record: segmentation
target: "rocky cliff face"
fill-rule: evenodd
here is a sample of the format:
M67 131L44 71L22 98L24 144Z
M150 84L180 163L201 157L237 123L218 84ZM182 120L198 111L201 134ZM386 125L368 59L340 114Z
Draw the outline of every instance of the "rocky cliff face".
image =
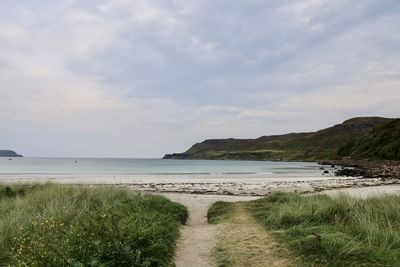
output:
M22 157L22 155L20 155L13 151L9 150L0 150L0 157Z

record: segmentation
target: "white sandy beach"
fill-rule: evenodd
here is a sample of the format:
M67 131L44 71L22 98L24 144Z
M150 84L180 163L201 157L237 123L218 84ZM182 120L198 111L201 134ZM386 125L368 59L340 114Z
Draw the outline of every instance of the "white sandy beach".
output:
M364 178L327 176L315 177L245 177L241 178L237 176L219 178L185 177L178 176L165 178L155 177L135 178L121 177L117 179L111 179L108 177L83 178L77 177L39 179L35 178L7 179L1 179L2 184L29 183L41 183L46 182L63 184L82 185L111 185L127 187L137 190L149 192L202 194L217 195L254 196L263 196L277 191L307 193L317 192L335 189L368 187L379 188L379 186L395 185L400 184L400 180L396 179ZM373 191L382 189L369 189Z

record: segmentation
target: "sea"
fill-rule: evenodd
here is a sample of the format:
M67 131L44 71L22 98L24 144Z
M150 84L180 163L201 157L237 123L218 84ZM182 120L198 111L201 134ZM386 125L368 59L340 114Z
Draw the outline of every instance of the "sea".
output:
M323 172L317 163L303 162L259 161L201 160L175 160L128 158L34 158L25 157L21 158L0 158L0 181L24 181L28 180L35 181L52 180L89 183L99 181L103 183L144 182L157 180L161 181L195 179L207 180L252 179L250 178L265 179L278 178L295 179L301 177L321 177Z

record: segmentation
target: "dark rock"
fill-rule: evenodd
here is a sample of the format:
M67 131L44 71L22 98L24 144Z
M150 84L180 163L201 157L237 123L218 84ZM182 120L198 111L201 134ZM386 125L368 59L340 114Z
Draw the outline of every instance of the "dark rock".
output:
M343 169L337 170L335 173L336 176L350 176L355 177L364 176L366 175L366 171L360 169L352 168L345 168Z
M188 156L184 153L174 153L172 154L167 154L162 158L165 159L188 159Z
M22 157L22 155L20 155L15 152L11 150L0 150L0 157Z

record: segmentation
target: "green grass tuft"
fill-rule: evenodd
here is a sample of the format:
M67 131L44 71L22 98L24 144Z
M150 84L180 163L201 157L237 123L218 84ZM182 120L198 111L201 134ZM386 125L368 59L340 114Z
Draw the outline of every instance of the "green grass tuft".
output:
M234 203L228 202L219 201L214 203L213 204L208 210L207 217L208 223L212 224L216 224L230 216L232 212L234 207Z
M215 258L216 266L219 267L233 267L234 265L231 261L229 256L229 252L224 248L220 246L217 246L213 252L213 257Z
M256 219L269 229L276 230L276 234L298 255L302 257L305 263L313 265L334 266L396 266L400 261L400 196L386 196L361 200L351 198L344 194L334 198L323 195L304 196L288 193L278 193L259 200L249 202L247 206Z
M163 197L152 195L141 195L133 191L113 188L66 187L51 185L26 186L0 187L0 266L172 266L175 244L179 234L180 225L186 222L188 215L186 208Z

